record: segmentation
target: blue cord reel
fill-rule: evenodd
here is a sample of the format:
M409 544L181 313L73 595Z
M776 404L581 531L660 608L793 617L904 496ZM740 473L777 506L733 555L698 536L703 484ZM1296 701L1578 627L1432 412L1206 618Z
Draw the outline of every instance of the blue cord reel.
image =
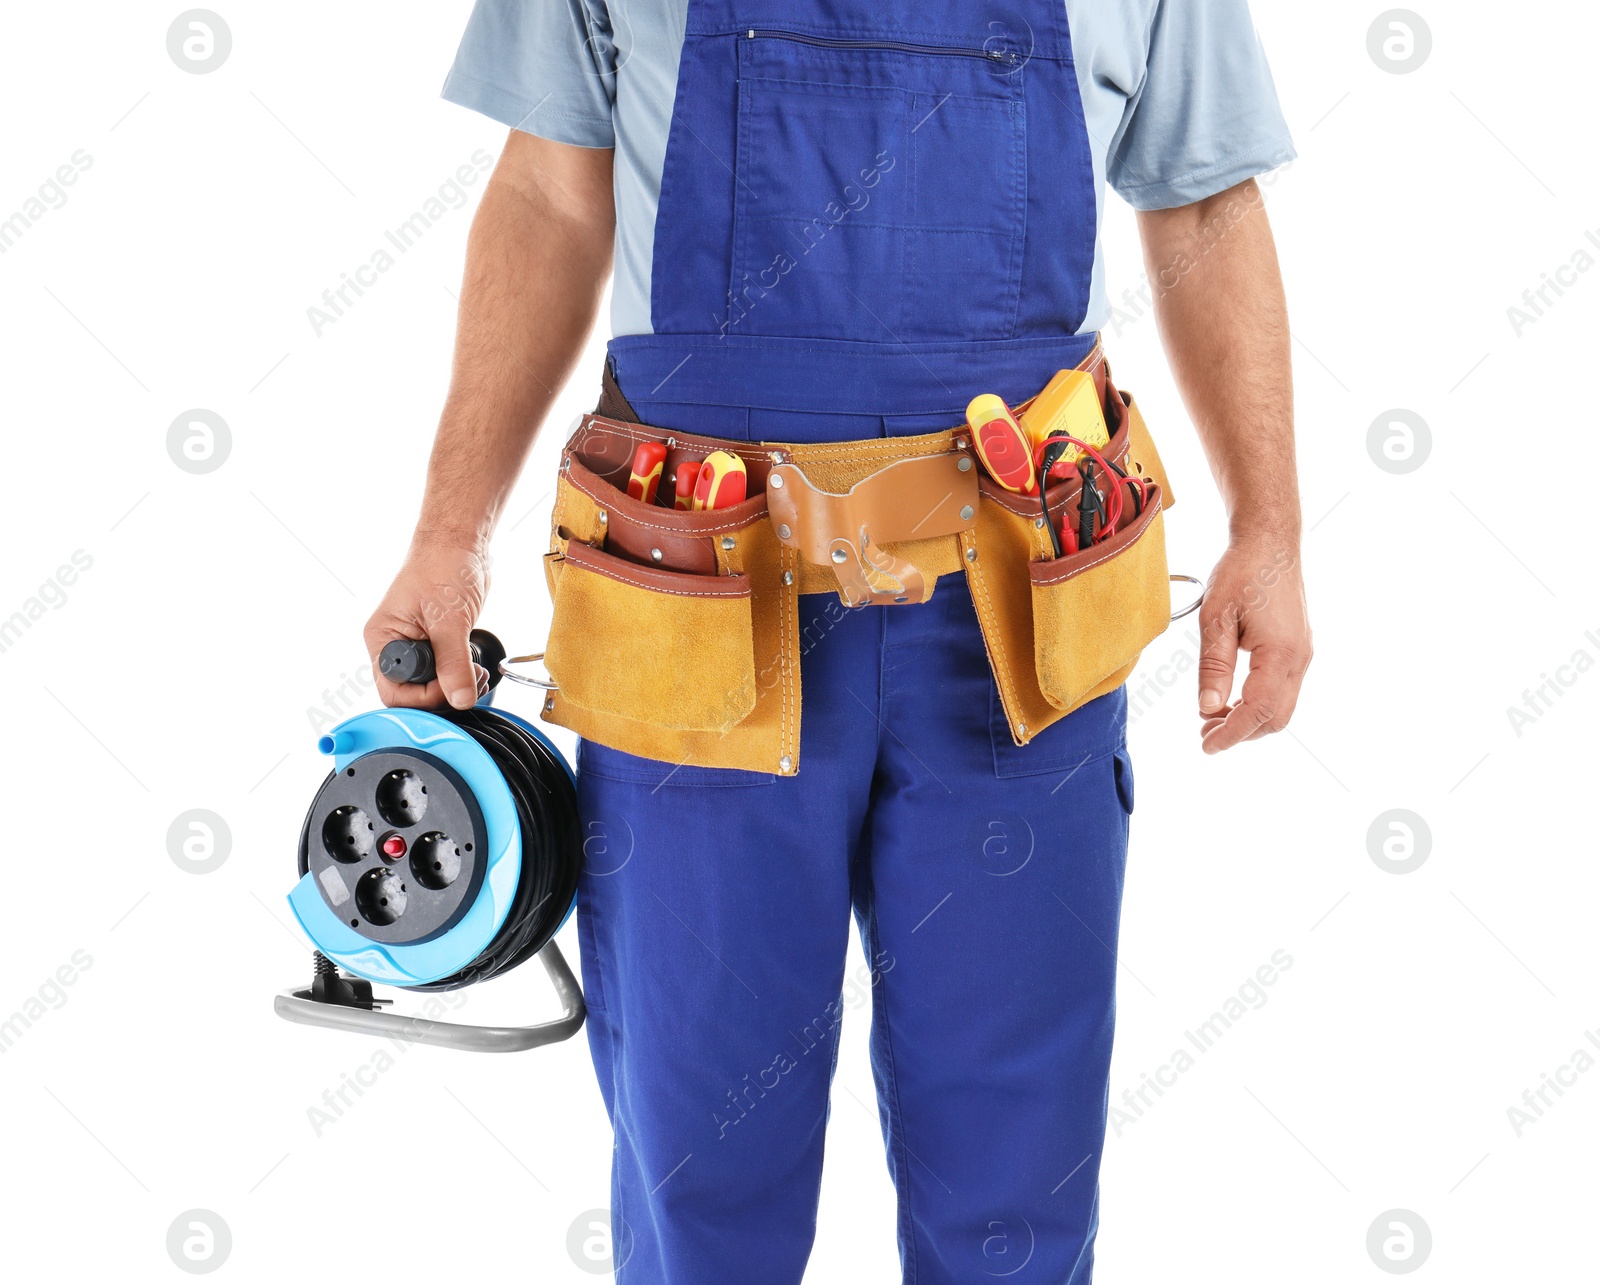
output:
M486 1051L524 1049L568 1038L581 1027L585 1013L580 989L552 939L572 913L582 852L572 768L544 734L525 720L488 708L487 699L470 712L379 709L348 719L318 741L334 765L307 813L300 840L299 881L287 897L293 914L316 949L312 987L280 993L275 1006L280 1015L292 1021ZM390 1001L373 997L373 982L420 991L454 990L508 971L537 953L563 1002L563 1018L534 1027L477 1027L382 1012ZM434 668L428 643L402 641L385 648L379 667L396 681L431 682ZM473 631L474 658L491 670L491 687L502 677L505 652L493 635Z

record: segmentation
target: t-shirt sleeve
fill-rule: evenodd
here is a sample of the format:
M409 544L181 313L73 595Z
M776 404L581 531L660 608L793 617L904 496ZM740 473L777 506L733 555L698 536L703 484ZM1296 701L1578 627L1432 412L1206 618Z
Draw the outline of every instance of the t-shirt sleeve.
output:
M1295 153L1266 59L1245 0L1158 0L1149 32L1145 74L1129 101L1108 156L1107 177L1114 189L1138 210L1164 209L1196 202L1294 159Z
M615 51L606 0L477 0L441 94L446 99L479 112L507 126L557 142L599 149L614 146L612 108L615 92Z

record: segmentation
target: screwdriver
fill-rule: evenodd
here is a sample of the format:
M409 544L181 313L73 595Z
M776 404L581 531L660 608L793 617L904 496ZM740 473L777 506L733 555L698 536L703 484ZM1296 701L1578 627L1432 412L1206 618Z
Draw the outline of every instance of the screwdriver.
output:
M981 394L968 403L966 418L978 454L987 471L1000 485L1013 492L1031 495L1035 480L1032 453L1025 431L1002 398L993 394Z
M700 460L686 460L679 464L675 478L674 510L693 510L695 490L700 470Z
M648 504L654 502L667 455L667 449L664 444L656 442L643 442L636 448L626 489L630 497Z
M720 509L740 503L747 497L747 469L743 459L729 452L719 450L711 453L701 465L694 491L693 504L695 510Z

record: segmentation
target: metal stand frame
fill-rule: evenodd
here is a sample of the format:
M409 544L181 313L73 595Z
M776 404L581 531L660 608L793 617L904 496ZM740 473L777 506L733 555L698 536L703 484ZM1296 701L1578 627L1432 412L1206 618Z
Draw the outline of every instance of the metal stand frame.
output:
M438 1021L427 1018L314 1000L307 987L282 991L274 999L274 1009L281 1018L297 1023L404 1040L441 1047L476 1052L517 1052L563 1041L575 1035L585 1023L586 1007L580 986L553 940L537 954L563 1006L563 1017L531 1026L481 1026Z

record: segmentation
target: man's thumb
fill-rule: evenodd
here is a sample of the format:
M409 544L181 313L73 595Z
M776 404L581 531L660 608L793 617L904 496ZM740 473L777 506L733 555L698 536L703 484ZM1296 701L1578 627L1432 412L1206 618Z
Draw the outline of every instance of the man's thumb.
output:
M1201 611L1202 642L1198 661L1200 714L1206 715L1223 710L1232 691L1238 652L1238 621L1225 606L1208 610L1204 604Z
M435 656L436 677L445 698L453 708L465 710L474 706L478 698L476 673L473 665L468 639L468 629L464 622L441 629L430 636Z

